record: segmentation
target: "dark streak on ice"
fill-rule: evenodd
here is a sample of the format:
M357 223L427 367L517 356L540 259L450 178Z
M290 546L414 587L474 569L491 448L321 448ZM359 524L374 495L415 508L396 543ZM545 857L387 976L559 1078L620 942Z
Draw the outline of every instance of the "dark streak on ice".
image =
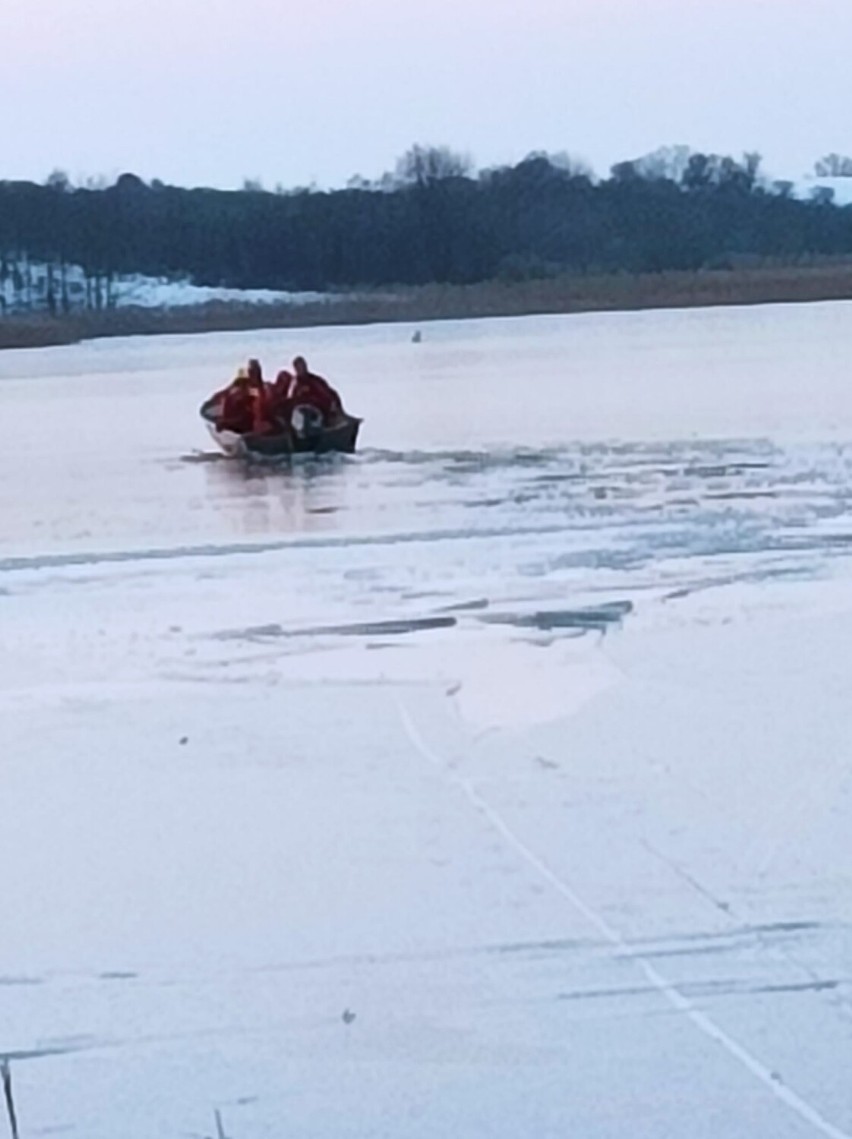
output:
M479 618L484 622L545 631L560 629L591 631L603 631L621 622L634 608L630 601L619 601L591 608L569 609L558 611L543 611L530 614L492 614Z
M475 600L449 605L442 608L441 612L448 613L456 613L480 611L487 609L491 602L486 598L480 598Z
M716 980L679 983L676 988L683 996L695 998L721 998L742 996L815 993L837 990L845 981L833 979L802 982L756 984L739 980ZM633 996L659 996L659 990L655 985L618 987L568 991L559 994L557 999L564 1001L576 1001L606 999L620 999Z
M416 619L406 619L311 627L296 629L286 629L279 624L256 626L240 630L226 631L216 635L219 640L269 638L289 638L319 636L391 636L454 627L457 623L454 617L431 617Z
M0 573L7 573L58 568L153 561L169 561L187 558L211 558L305 550L338 549L357 547L380 547L449 541L470 541L558 534L570 531L571 527L565 524L523 527L509 526L478 529L462 528L374 535L326 536L318 538L292 538L267 542L249 543L210 544L117 551L65 553L0 558Z

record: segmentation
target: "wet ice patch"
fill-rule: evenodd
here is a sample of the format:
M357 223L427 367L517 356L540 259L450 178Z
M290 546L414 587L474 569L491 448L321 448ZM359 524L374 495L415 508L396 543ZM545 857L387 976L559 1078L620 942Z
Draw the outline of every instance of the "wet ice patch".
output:
M457 624L453 617L424 617L417 618L355 623L338 625L314 626L302 628L284 628L280 623L222 632L217 636L223 640L261 640L281 638L404 636L413 633L452 628Z
M454 664L460 684L452 698L463 720L474 731L515 730L532 725L569 718L619 680L618 672L608 659L584 645L571 651L569 647L553 648L544 653L537 647L522 643L496 643L455 657Z
M482 616L481 620L489 623L545 632L564 631L583 633L592 631L605 632L610 628L619 625L628 614L632 612L633 604L629 601L619 601L592 607L559 610L539 611L531 613L494 613Z

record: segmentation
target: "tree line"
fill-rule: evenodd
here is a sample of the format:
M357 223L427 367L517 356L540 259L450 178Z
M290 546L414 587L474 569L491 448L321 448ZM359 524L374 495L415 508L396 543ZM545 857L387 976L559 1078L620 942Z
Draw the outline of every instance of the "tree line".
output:
M852 253L852 209L834 206L829 190L798 201L790 183L768 181L761 176L759 155L745 155L741 159L674 148L615 165L604 179L564 157L535 153L516 164L476 172L467 159L445 148L415 146L400 161L394 173L372 183L356 177L345 188L326 191L313 188L268 192L251 183L238 191L181 188L123 173L113 185L74 186L59 172L43 183L0 181L0 303L11 295L58 313L73 306L72 286L86 308L110 307L115 278L135 274L188 277L197 284L289 290L314 290L436 283L465 284L500 278L518 279L567 273L640 272L728 267L752 258L784 261ZM832 169L843 169L841 156L830 156Z

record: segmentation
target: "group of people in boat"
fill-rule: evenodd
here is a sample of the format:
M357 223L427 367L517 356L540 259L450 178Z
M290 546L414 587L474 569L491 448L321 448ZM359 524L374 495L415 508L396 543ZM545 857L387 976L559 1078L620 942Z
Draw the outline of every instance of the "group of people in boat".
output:
M241 367L231 384L213 397L219 404L215 428L242 434L274 435L292 431L317 430L333 426L345 416L340 396L324 378L311 372L304 357L298 355L292 362L292 370L284 369L279 371L274 382L265 382L260 362L256 359L249 360L247 367Z

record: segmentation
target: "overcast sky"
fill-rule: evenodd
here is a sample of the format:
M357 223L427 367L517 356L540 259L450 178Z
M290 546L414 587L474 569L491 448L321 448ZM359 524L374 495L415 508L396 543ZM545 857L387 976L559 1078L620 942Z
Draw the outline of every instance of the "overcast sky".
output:
M133 0L0 0L0 178L43 178L56 167L78 176L130 172L183 184L237 186L247 177L260 177L266 185L342 185L351 175L378 176L413 142L443 143L468 152L481 166L516 161L532 150L569 151L605 173L612 163L675 142L728 153L758 149L773 175L801 176L827 151L852 152L852 70L846 57L852 38L852 0Z

